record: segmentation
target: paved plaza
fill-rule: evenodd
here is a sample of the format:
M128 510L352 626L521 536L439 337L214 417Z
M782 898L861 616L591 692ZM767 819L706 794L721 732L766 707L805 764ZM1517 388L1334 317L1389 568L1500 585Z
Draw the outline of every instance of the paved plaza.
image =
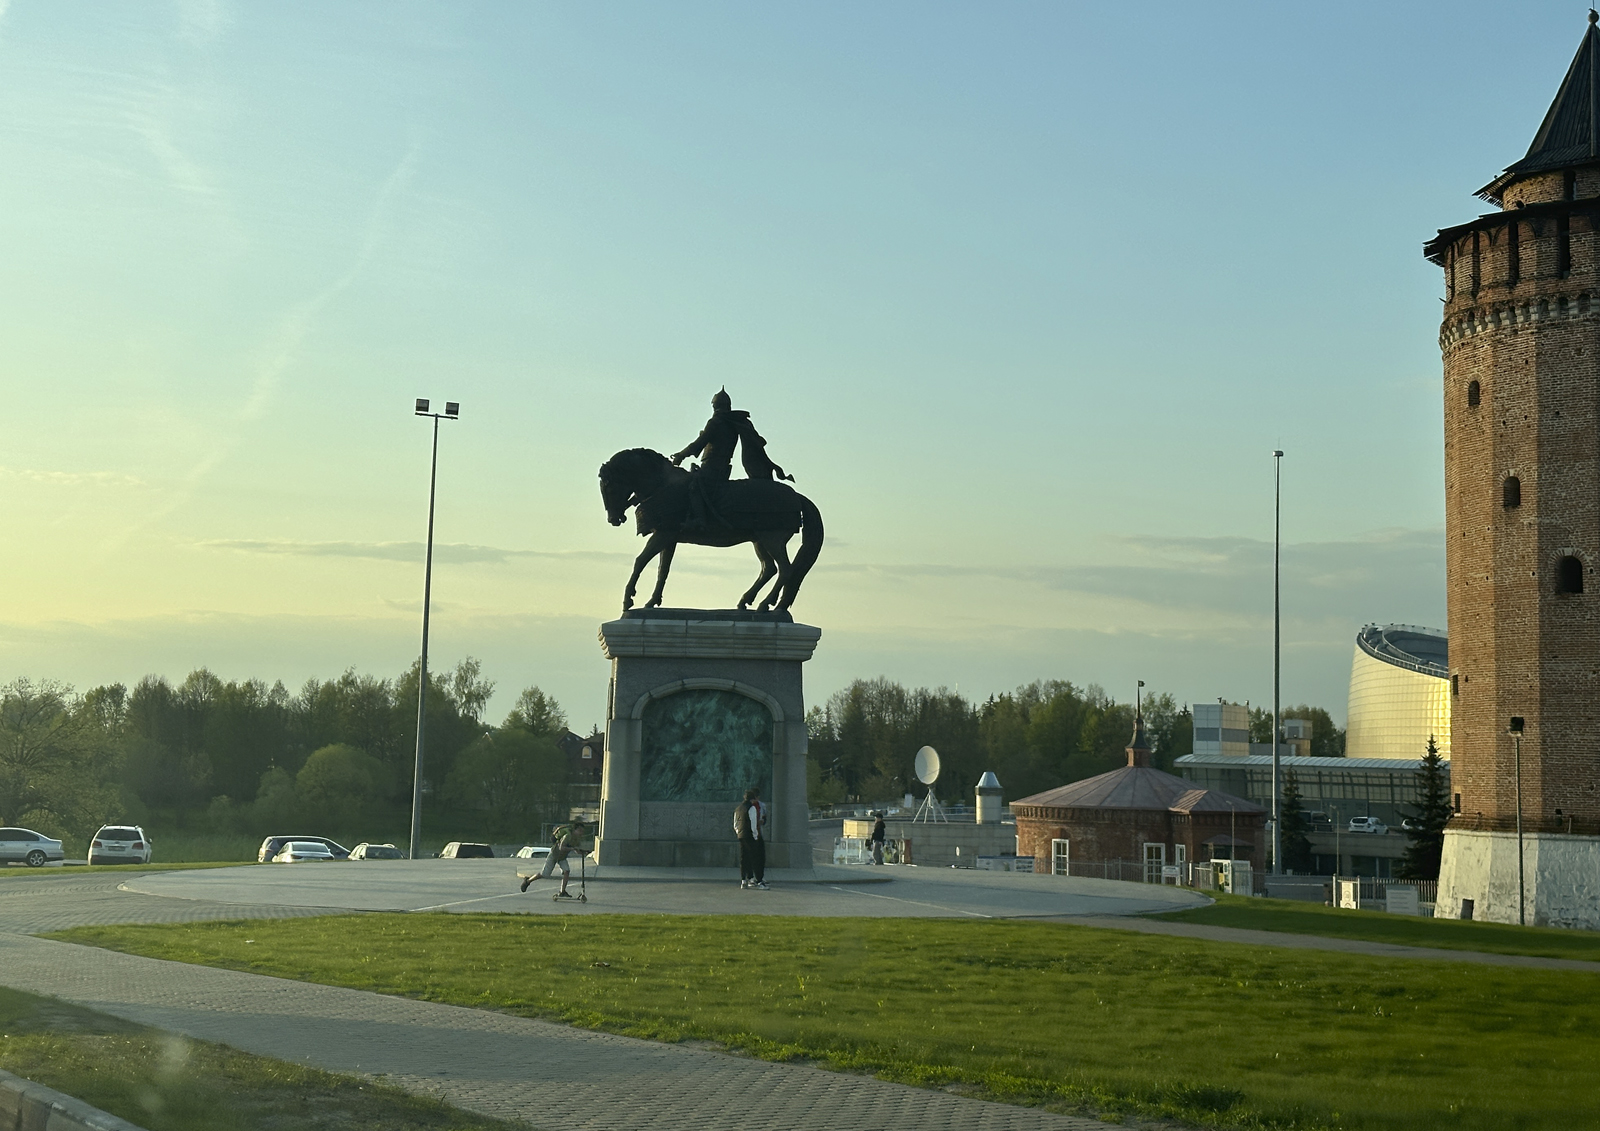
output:
M1064 916L1125 916L1204 905L1205 897L1187 889L1092 879L947 869L818 865L805 883L773 876L771 891L743 890L732 872L604 867L588 880L589 903L578 908L585 913L751 914L816 916L1019 918L1058 918ZM538 881L525 895L519 891L518 864L525 870L531 862L516 860L431 860L262 866L144 874L122 885L129 894L254 907L388 911L509 912L533 914L568 913L574 908L550 899L559 882L554 878ZM579 889L576 869L570 887Z

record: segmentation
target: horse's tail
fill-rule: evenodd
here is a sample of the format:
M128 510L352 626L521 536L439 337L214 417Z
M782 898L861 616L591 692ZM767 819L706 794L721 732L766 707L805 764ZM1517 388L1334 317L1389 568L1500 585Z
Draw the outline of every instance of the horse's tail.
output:
M824 528L820 511L808 497L799 494L802 517L802 544L792 563L785 595L781 607L786 608L792 603L806 575L816 562L824 540Z

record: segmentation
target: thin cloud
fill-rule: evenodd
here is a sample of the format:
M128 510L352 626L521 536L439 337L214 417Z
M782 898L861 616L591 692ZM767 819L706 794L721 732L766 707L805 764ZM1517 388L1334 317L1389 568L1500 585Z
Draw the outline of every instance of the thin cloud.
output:
M1057 592L1123 600L1152 609L1219 614L1252 619L1270 614L1273 543L1245 538L1169 538L1134 536L1112 540L1114 564L1066 565L818 563L819 573L850 573L896 580L1000 581ZM1441 529L1383 531L1344 541L1295 543L1284 545L1281 564L1285 616L1303 620L1393 617L1426 619L1442 612L1444 585L1444 543Z
M233 551L243 553L288 556L349 558L416 563L423 561L425 544L417 541L369 542L345 541L247 540L207 540L195 544L201 548ZM456 564L473 563L501 563L522 559L623 562L629 555L597 551L552 551L513 549L462 543L435 543L434 551L435 560Z
M148 487L149 483L137 477L121 473L100 471L86 472L65 472L0 466L0 477L9 478L55 486L82 487Z

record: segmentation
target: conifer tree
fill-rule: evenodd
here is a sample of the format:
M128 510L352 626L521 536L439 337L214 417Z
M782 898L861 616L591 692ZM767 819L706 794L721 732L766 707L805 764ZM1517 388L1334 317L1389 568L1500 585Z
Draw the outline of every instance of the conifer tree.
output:
M1284 857L1283 864L1286 871L1308 874L1313 870L1313 858L1309 837L1310 823L1299 788L1295 771L1291 769L1285 773L1280 811L1280 818L1283 822L1281 840Z
M1409 842L1398 869L1399 878L1415 880L1437 880L1439 875L1445 826L1452 815L1449 793L1448 771L1438 752L1434 737L1430 736L1422 765L1416 776L1420 796L1417 806L1408 807L1407 817L1412 827L1403 831Z

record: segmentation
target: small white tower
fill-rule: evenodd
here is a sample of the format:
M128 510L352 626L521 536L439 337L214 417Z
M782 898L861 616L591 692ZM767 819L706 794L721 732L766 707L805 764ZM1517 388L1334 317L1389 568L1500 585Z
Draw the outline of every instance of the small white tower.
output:
M1002 806L1002 786L992 771L985 771L975 789L976 799L976 823L1000 823Z

